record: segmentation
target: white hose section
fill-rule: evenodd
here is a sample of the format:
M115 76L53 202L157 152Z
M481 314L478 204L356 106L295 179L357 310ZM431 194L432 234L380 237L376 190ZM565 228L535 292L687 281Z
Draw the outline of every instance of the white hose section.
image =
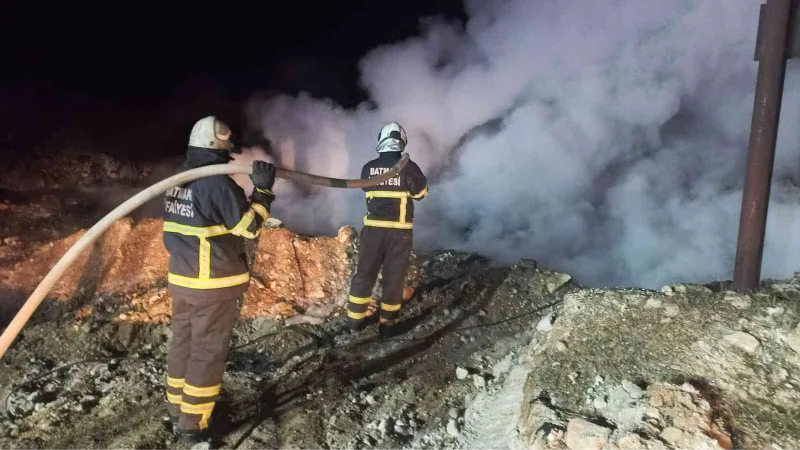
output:
M48 273L30 296L0 337L0 359L4 355L8 348L40 304L64 273L81 253L85 249L95 241L112 225L118 220L129 214L140 206L171 188L200 178L217 175L240 174L252 174L252 165L230 164L219 164L206 166L185 171L165 179L138 193L117 207L90 228L67 252Z

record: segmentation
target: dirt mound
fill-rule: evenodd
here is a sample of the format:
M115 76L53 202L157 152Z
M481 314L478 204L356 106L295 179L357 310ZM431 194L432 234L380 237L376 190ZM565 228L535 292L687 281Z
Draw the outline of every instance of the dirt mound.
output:
M100 153L76 150L70 150L56 153L48 152L35 152L19 158L19 155L9 156L3 159L3 177L0 177L0 190L5 190L24 193L65 188L74 188L80 186L134 184L149 176L153 169L152 165L125 161Z
M56 285L51 292L54 298L64 301L80 295L88 296L113 292L124 294L129 293L142 286L148 286L165 277L165 272L168 256L159 239L161 232L161 221L150 220L137 223L130 219L124 219L114 224L91 249L84 251ZM86 231L82 230L65 238L38 245L29 253L29 258L10 266L0 267L0 277L7 288L27 293L32 292L47 273L68 250Z
M298 236L285 229L264 229L254 250L251 287L245 295L242 306L242 316L246 318L263 317L286 318L313 308L331 304L341 305L345 303L354 264L355 232L351 227L343 227L337 237L321 237L311 238ZM91 250L84 251L51 291L51 296L59 301L90 302L93 298L114 294L130 298L131 311L124 314L119 320L140 321L165 321L169 319L169 298L164 289L144 293L151 287L165 281L169 256L162 243L162 221L153 219L140 220L124 219L114 224ZM30 293L64 254L86 231L82 230L68 237L28 247L29 257L16 263L0 265L0 281L6 289L22 294ZM86 306L77 314L82 315L91 314L91 306ZM13 249L16 241L12 241L5 248Z
M179 162L171 160L162 162L158 165L132 162L113 158L107 155L86 151L72 150L56 153L38 150L22 155L8 155L0 161L0 213L4 220L0 221L0 265L5 266L28 258L41 244L62 239L89 227L114 208L147 186L172 174L179 169ZM145 204L132 213L132 218L160 217L161 207L159 198Z

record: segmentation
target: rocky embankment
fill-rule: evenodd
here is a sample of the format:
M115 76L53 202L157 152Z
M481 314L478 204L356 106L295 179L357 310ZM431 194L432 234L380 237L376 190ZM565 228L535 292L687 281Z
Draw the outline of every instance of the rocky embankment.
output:
M519 422L510 442L513 448L612 448L627 449L650 448L796 448L800 443L800 423L797 406L800 399L800 316L797 305L800 298L800 277L767 284L760 294L745 296L701 286L676 285L657 292L622 289L577 291L566 296L552 331L526 348L524 367L530 370L526 378Z
M415 253L408 279L402 318L405 335L379 341L374 324L358 337L347 336L342 312L356 255L357 235L347 226L337 236L308 238L281 228L266 229L250 253L254 276L235 330L221 399L214 413L215 446L226 448L467 448L554 449L798 448L800 442L800 277L765 282L760 293L747 296L730 293L728 284L670 286L658 291L631 289L585 289L568 275L552 272L527 259L505 267L476 255L445 251ZM118 223L59 283L0 362L0 448L185 448L171 436L164 420L165 360L169 338L169 298L165 291L166 258L158 219L127 219ZM0 251L0 296L6 321L52 266L84 231L76 221L67 226L57 219L80 216L79 211L52 212L46 202L18 197L0 200L7 210L39 212L36 233L25 233L24 221L3 223Z
M529 260L513 266L497 266L477 255L437 252L415 255L413 293L403 312L406 335L386 341L378 340L373 326L357 339L345 336L340 301L332 296L309 312L287 317L265 311L252 317L243 316L237 325L222 398L216 413L217 445L228 448L466 448L617 449L652 448L792 448L800 443L796 408L800 383L799 278L768 283L760 294L740 297L716 286L677 285L658 292L639 290L584 290L567 276L538 268ZM164 294L158 283L129 295L104 294L88 300L93 312L76 316L67 302L56 302L29 327L0 363L5 415L0 424L0 446L46 448L104 447L125 448L181 448L167 432L163 419L164 360L170 332L165 321L140 320L130 311L143 305L136 300Z

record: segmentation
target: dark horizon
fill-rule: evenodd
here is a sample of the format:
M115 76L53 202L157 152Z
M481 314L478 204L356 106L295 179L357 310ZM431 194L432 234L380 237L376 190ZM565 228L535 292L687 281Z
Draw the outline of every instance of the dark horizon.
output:
M72 145L120 156L146 159L183 153L190 125L202 116L214 113L228 120L242 138L246 132L243 105L253 94L310 92L313 96L330 98L343 106L352 107L366 99L358 83L357 61L372 48L411 36L418 31L421 17L430 16L463 17L463 8L459 0L413 0L387 14L382 3L354 0L343 4L296 2L281 5L280 10L263 5L226 4L213 10L172 6L144 7L52 5L45 15L36 4L17 2L0 7L0 30L4 63L0 69L0 152L12 157L38 148L46 152L59 152Z

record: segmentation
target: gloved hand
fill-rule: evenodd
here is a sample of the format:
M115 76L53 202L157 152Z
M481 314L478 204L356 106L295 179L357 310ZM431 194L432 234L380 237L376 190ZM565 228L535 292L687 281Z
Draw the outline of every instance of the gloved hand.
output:
M250 177L255 187L262 190L271 191L275 180L275 168L273 164L257 160L253 162L253 172Z

